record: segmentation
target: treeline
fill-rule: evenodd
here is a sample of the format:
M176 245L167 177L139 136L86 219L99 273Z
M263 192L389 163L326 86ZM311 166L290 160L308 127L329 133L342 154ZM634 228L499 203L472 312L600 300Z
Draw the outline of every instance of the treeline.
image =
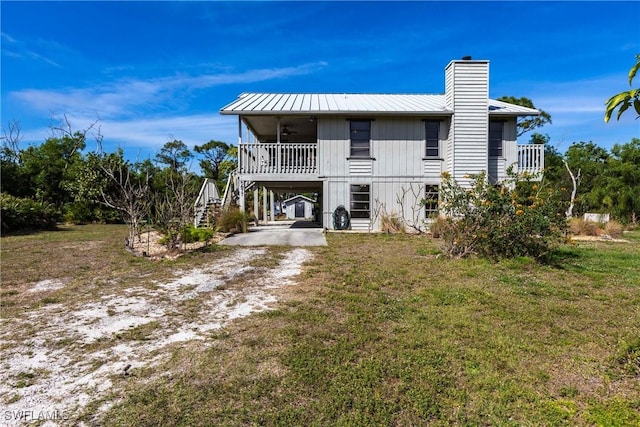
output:
M72 223L103 222L127 222L133 236L142 221L148 221L169 236L175 235L178 229L192 222L193 204L204 177L191 171L193 162L197 161L204 176L214 179L222 189L229 174L237 165L236 147L212 140L191 150L180 140L168 141L154 158L133 162L126 159L121 148L112 154L101 151L102 136L96 136L97 149L86 153L88 129L73 132L70 125L54 129L54 135L38 146L21 147L20 127L18 122L12 122L4 132L0 154L1 174L1 216L3 233L23 229L49 228L61 221ZM580 216L587 212L609 213L612 217L625 224L636 224L640 216L640 139L634 138L628 143L614 145L609 151L591 142L575 142L563 154L554 148L546 135L536 133L531 136L531 143L545 145L545 171L543 183L559 190L568 207L574 188L573 215Z
M52 129L54 136L48 138L39 146L21 147L20 123L12 121L4 131L0 154L1 178L1 216L3 233L25 229L52 228L58 222L78 223L101 222L126 222L130 227L131 239L142 221L149 221L168 236L176 235L179 229L193 221L193 204L202 183L203 176L192 171L193 162L197 161L204 176L216 180L220 189L226 181L227 177L237 164L235 147L213 140L195 147L193 153L180 139L167 142L154 158L133 162L126 159L122 148L111 154L102 151L102 135L95 135L97 149L87 152L87 138L92 127L82 131L73 131L68 123L63 127Z
M560 190L562 199L569 203L574 185L572 174L575 181L576 193L572 212L573 216L580 216L589 212L610 214L612 218L622 223L636 225L640 218L640 139L634 138L628 143L614 145L609 151L591 142L575 142L562 154L550 144L548 136L535 133L531 138L531 143L545 143L545 173L543 182Z

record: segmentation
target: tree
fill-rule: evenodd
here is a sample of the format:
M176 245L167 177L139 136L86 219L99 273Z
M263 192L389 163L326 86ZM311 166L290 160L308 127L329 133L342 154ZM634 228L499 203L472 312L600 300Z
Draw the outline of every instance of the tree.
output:
M187 163L193 156L193 155L185 144L179 140L174 140L166 143L164 145L156 156L157 161L168 166L171 170L175 172L187 167Z
M70 182L74 180L73 171L73 164L84 161L80 152L86 147L85 136L82 132L75 132L74 134L48 138L43 144L37 147L29 147L21 153L24 179L29 183L30 192L29 196L38 200L54 204L58 210L66 203L72 201L72 197L67 187Z
M575 207L578 214L580 214L591 211L599 211L607 208L611 203L606 192L606 183L608 172L608 162L610 155L604 148L598 146L592 142L582 142L574 143L567 149L565 156L567 168L577 174L578 169L580 172L580 179L576 181L576 185L580 190L575 200Z
M199 162L201 169L206 176L218 181L220 176L220 166L224 160L228 157L229 145L223 142L212 140L202 145L193 147L196 153L203 155L204 159Z
M191 221L194 203L198 193L198 183L194 175L188 171L187 163L193 156L184 143L178 140L173 140L165 144L155 159L169 166L154 176L153 206L154 222L159 229L167 235L167 246L171 249L178 245L180 234Z
M615 144L611 150L611 155L608 160L608 171L604 190L607 196L610 200L611 212L614 216L623 222L637 223L640 213L640 139L634 137L631 142L621 145Z
M90 200L101 204L117 211L128 226L127 246L133 248L135 244L135 239L139 236L141 220L147 215L149 203L149 176L145 171L141 163L131 163L125 160L122 149L118 149L117 153L105 154L90 153L81 173L77 174L73 189L76 197L79 201Z
M619 120L621 116L632 104L636 112L637 116L636 118L640 118L640 88L638 89L633 89L619 93L613 96L606 101L606 105L604 121L608 122L616 108L619 108L617 116L617 120ZM640 54L636 54L636 63L630 70L628 76L628 82L631 87L635 76L640 66Z
M22 140L20 122L13 120L8 123L7 127L2 129L2 144L0 154L0 175L2 179L0 181L0 188L2 192L6 192L14 196L22 197L29 194L28 181L23 175L23 170L21 158L21 150L19 146Z
M541 127L552 122L550 114L539 108L540 114L538 115L531 115L518 117L517 128L517 137L521 136L525 133ZM530 108L537 109L531 100L525 97L519 98L511 96L502 96L497 100L504 102Z

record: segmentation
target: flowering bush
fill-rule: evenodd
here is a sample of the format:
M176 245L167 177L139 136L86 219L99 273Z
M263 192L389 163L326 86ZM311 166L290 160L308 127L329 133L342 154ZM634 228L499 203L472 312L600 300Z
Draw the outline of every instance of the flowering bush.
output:
M445 172L441 190L441 210L446 217L440 225L440 233L444 241L444 252L448 257L459 258L473 254L494 259L527 256L539 259L545 256L554 244L561 241L564 237L567 225L563 209L553 188L545 188L533 180L531 176L516 176L510 172L508 180L498 185L490 184L484 174L471 176L471 187L463 187Z

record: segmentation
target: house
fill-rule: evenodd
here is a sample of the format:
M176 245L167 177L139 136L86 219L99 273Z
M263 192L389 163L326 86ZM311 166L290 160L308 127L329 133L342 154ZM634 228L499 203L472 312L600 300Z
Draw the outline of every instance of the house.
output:
M267 207L267 195L277 193L306 192L318 194L318 202L322 209L319 220L324 228L333 229L332 213L341 204L349 211L353 230L380 230L380 212L403 214L406 220L421 221L436 214L442 173L447 172L462 185L469 184L469 175L485 171L492 182L504 180L509 167L518 172L540 173L543 169L543 145L517 144L517 117L540 114L537 110L489 99L489 60L452 60L444 70L444 94L347 94L297 93L244 93L220 110L222 115L238 116L238 169L233 179L239 204L243 210L253 190L253 211L258 213L259 199L257 188L264 187L263 206ZM429 200L423 207L419 202L423 199Z
M314 205L315 201L303 195L297 195L283 201L283 205L287 207L282 209L286 215L286 219L310 219L314 218Z

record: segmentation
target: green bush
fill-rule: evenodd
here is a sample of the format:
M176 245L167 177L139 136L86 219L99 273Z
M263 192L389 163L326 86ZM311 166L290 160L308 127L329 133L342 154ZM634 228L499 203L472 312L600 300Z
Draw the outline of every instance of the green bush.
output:
M190 224L183 228L181 235L183 243L202 242L206 241L212 238L215 232L211 229L205 228L196 228L194 225Z
M0 215L2 226L2 234L16 231L34 229L51 229L55 228L58 219L58 213L53 205L43 202L38 202L32 199L15 197L5 193L0 193Z
M526 256L541 259L548 253L554 244L563 241L567 224L559 198L553 189L543 187L529 178L510 174L509 179L499 186L489 183L484 174L472 176L470 188L461 186L447 174L443 174L443 183L441 192L442 206L446 219L438 225L444 242L443 252L449 257L458 258L473 254L492 259Z
M66 204L64 207L63 222L71 224L104 223L123 223L122 219L118 211L98 204L84 201L77 201L75 202Z
M247 224L249 219L248 215L242 212L238 209L231 209L231 210L224 212L220 219L219 219L217 227L219 231L225 232L229 232L233 230L244 233L247 232Z

